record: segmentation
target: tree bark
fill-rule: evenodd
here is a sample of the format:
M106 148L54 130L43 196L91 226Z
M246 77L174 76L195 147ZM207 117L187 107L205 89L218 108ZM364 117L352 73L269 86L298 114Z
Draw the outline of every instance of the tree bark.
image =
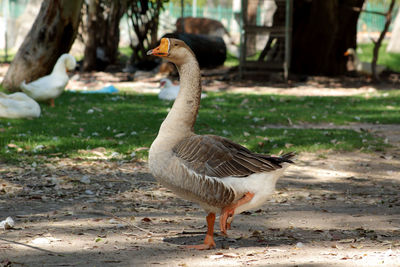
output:
M389 42L386 51L392 53L400 53L400 9L398 9L395 21L394 20L394 25L392 30L392 34Z
M129 61L132 66L140 62L144 62L149 61L149 57L146 55L146 51L150 48L154 47L158 40L157 35L158 31L159 19L159 15L163 4L163 0L147 1L149 0L141 0L140 2L136 1L128 1L127 15L131 22L132 27L135 34L137 38L137 45L131 42L130 46L133 52ZM155 59L150 59L151 62Z
M346 73L346 58L344 54L347 49L351 47L356 47L357 22L359 16L359 12L355 11L353 7L361 8L365 0L350 0L346 1L334 0L315 0L311 1L303 0L294 0L293 19L293 28L291 68L291 72L300 74L319 75L340 75Z
M84 0L43 0L39 13L31 29L19 49L6 74L2 86L11 91L19 91L19 86L22 81L30 82L50 73L55 63L60 55L69 51L75 39L80 19L80 9Z
M98 44L96 36L98 31L98 23L96 23L98 10L99 6L99 0L89 0L87 7L87 25L86 30L87 36L85 44L84 56L83 65L83 70L85 71L92 70L96 68L96 49Z
M116 62L118 54L118 47L120 35L119 30L119 22L126 10L127 6L126 1L93 0L89 0L86 25L87 38L85 44L85 53L83 65L83 70L87 71L94 70L103 70L108 65L113 64Z
M250 0L248 1L247 10L247 25L256 25L257 23L257 10L259 2L259 0ZM255 54L256 52L256 35L254 34L249 34L247 38L247 55L245 56L251 56Z
M392 12L394 7L395 1L396 0L392 0L388 10L386 14L385 15L386 21L383 29L377 41L375 42L374 40L373 58L371 63L371 67L373 78L375 81L379 81L379 76L376 70L377 60L378 60L379 48L381 47L382 41L383 41L387 31L388 31L390 24L392 20Z

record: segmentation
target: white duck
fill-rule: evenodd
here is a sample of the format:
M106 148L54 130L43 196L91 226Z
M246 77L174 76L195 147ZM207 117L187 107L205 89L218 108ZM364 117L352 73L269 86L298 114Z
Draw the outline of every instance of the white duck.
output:
M160 81L160 86L159 86L161 89L158 95L158 98L164 100L169 100L167 101L175 100L179 92L180 88L180 86L178 85L174 85L171 80L170 80L167 78L162 78ZM206 95L202 93L201 96L201 98L205 98L207 96Z
M64 90L69 80L67 70L71 70L75 69L76 65L76 60L72 55L68 54L64 54L59 57L56 63L51 73L52 74L47 75L27 84L23 81L20 86L23 91L31 97L37 101L45 101L50 100L51 106L54 106L54 99L58 97Z
M353 48L349 48L345 53L344 55L349 57L349 60L347 66L347 70L350 71L355 71L359 73L368 75L372 75L372 64L369 62L364 62L360 61L355 50ZM386 68L385 66L380 65L376 65L376 71L378 75L382 73Z
M193 132L200 103L201 87L201 78L199 66L195 56L191 50L182 40L163 38L159 46L146 54L162 57L174 63L178 69L181 80L181 89L168 115L161 125L159 132L149 151L149 167L155 178L178 195L186 199L199 203L208 213L207 220L208 230L203 244L188 247L199 249L209 249L216 246L213 237L214 225L216 213L220 211L220 229L224 235L229 228L233 215L251 209L261 206L274 191L276 182L283 172L287 164L292 162L293 153L286 154L281 157L253 153L246 148L225 138L213 135L198 135Z
M39 117L41 113L40 105L34 100L25 94L26 93L19 92L8 95L0 92L0 117L5 118L15 119L20 118L26 118Z

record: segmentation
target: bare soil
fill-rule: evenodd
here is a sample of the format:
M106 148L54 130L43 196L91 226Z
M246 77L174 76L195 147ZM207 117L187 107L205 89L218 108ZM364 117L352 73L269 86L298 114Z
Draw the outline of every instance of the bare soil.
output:
M236 216L228 237L220 236L217 227L215 235L217 246L215 250L201 251L184 249L185 245L203 242L206 227L204 211L197 205L178 198L171 192L157 184L149 172L146 163L138 160L126 161L112 161L101 156L101 148L97 152L98 158L86 159L48 158L40 164L29 165L25 164L15 165L0 163L0 221L11 215L16 224L14 229L0 230L0 266L242 266L246 265L263 266L400 266L400 125L389 125L354 124L346 127L367 129L377 135L385 137L392 146L385 151L374 153L321 151L317 153L302 153L278 183L276 193L261 209ZM311 85L303 85L314 88L313 94L323 93L348 95L349 90L359 93L374 93L370 87L321 87L316 89ZM229 85L209 83L209 90L230 90ZM241 90L258 91L261 86L234 85ZM284 89L271 86L271 90L265 87L262 92L286 93L278 91ZM297 85L290 94L303 94L305 90ZM293 125L297 127L336 127L329 125Z

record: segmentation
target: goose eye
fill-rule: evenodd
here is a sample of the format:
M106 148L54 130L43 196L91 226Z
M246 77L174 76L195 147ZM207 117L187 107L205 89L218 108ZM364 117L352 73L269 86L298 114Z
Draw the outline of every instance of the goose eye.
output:
M174 46L178 46L178 44L174 44Z

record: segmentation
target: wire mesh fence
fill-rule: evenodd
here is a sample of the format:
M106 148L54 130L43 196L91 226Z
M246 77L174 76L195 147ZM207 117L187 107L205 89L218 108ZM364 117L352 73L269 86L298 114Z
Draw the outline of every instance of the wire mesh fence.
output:
M379 32L383 30L386 21L385 16L373 13L361 12L358 21L358 32ZM363 10L384 13L386 13L388 9L390 4L390 0L381 0L379 1L366 1L364 5ZM394 20L397 14L399 6L397 4L393 11L393 17L392 22L389 28L390 32L392 29Z
M32 25L35 16L39 11L41 0L0 0L0 62L7 61L16 50L22 41L26 33ZM240 35L239 19L240 15L240 10L234 8L231 1L225 1L226 5L208 6L205 4L194 7L188 4L184 5L183 16L186 17L193 16L210 18L220 21L231 35ZM160 17L160 36L166 32L170 32L175 30L175 22L182 15L182 10L180 5L170 1L164 5L164 10ZM358 23L358 32L371 33L378 32L383 29L385 22L385 17L381 15L363 12L361 12ZM379 12L383 13L387 11L391 0L365 0L364 10ZM262 6L258 6L256 18L257 25L261 25L265 23L266 12ZM399 6L397 5L393 13L393 19L392 24L389 29L389 33L392 29L394 20L397 14ZM31 8L33 2L36 4L35 9ZM121 25L127 22L121 21Z

